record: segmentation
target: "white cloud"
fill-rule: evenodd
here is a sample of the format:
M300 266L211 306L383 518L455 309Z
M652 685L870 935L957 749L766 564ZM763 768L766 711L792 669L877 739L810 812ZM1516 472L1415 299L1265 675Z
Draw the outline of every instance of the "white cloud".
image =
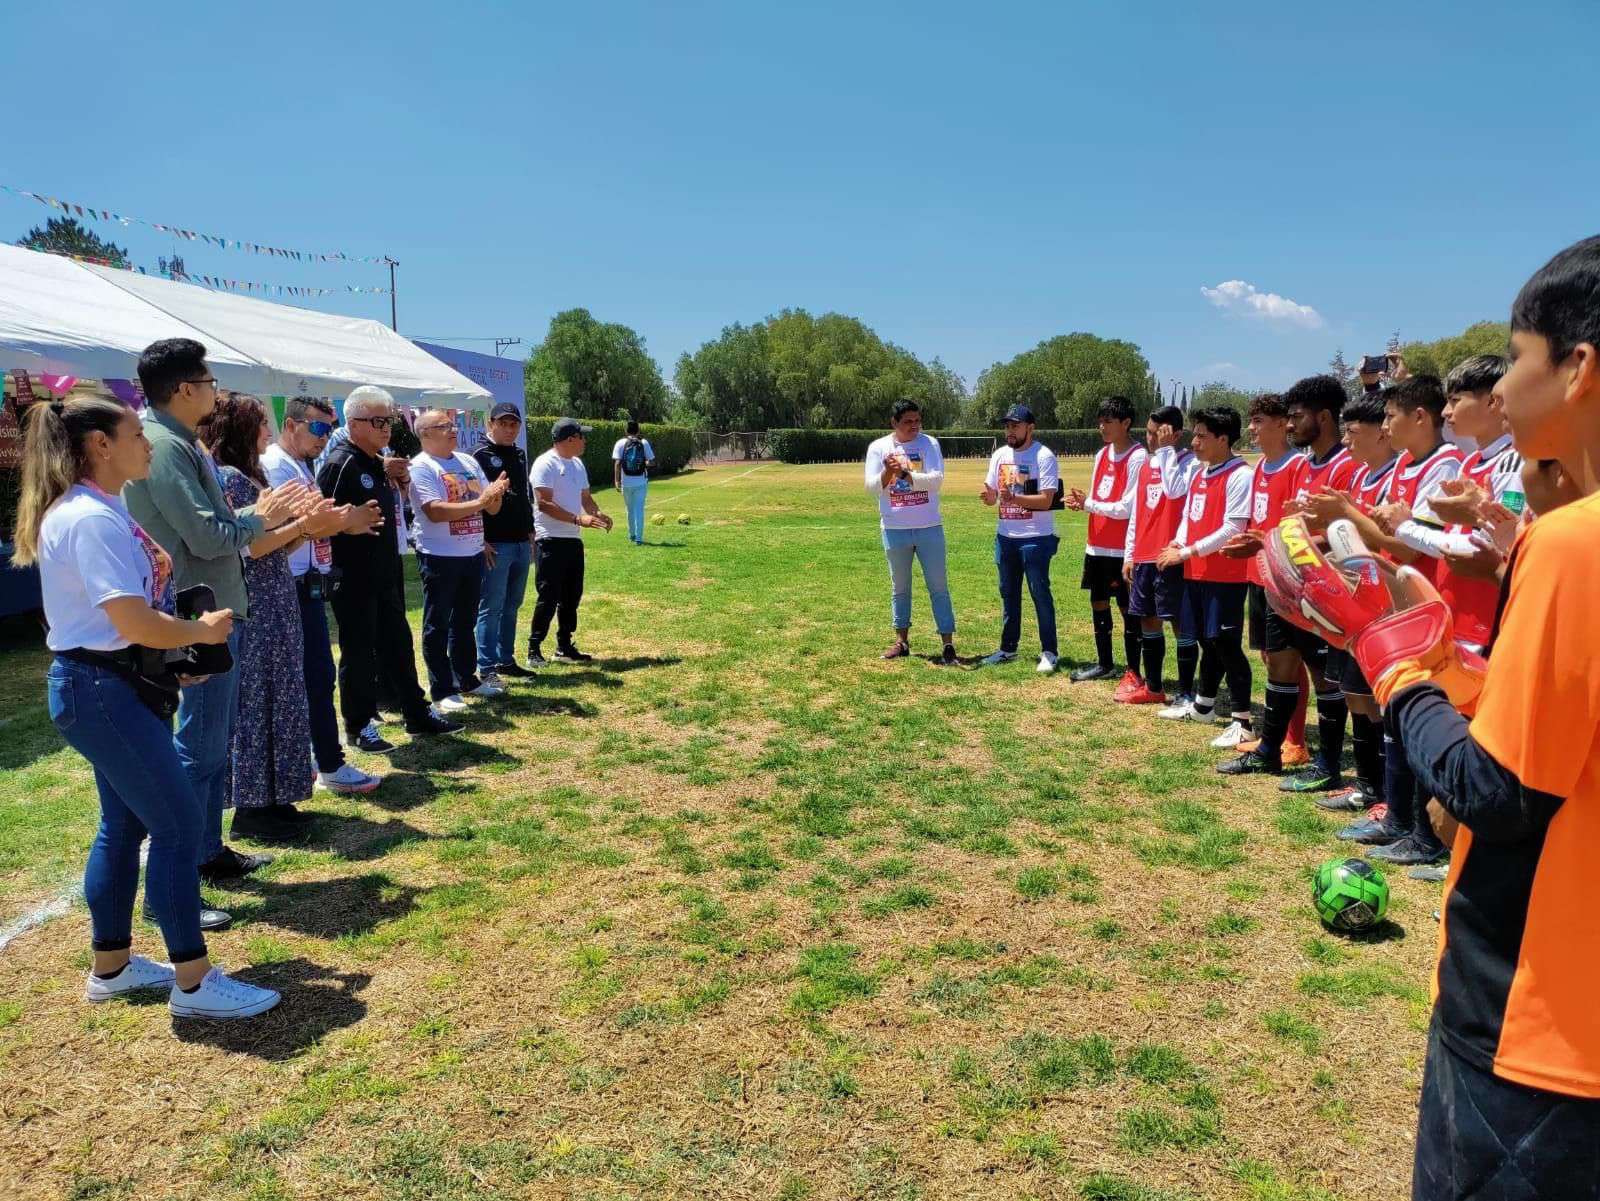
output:
M1224 379L1241 374L1245 371L1240 365L1230 361L1224 361L1207 364L1198 368L1193 374L1198 378L1205 380Z
M1272 292L1261 292L1253 285L1241 280L1228 280L1214 287L1202 287L1201 292L1214 306L1225 311L1307 329L1319 329L1325 326L1324 318L1311 306L1302 304Z

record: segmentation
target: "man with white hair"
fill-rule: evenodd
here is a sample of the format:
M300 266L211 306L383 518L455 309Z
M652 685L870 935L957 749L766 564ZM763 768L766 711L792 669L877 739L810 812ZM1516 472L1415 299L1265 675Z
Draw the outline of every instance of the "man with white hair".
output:
M340 650L339 683L340 710L348 739L367 750L363 732L376 710L379 673L400 705L408 734L456 733L465 727L443 716L429 704L418 683L412 635L406 614L403 568L398 545L393 539L340 533L332 538L333 563L342 576L331 600L338 621ZM395 417L392 395L380 387L364 386L354 389L344 402L347 438L325 455L316 478L321 492L339 503L361 507L376 501L381 511L385 530L395 528L399 498L386 477L382 453Z

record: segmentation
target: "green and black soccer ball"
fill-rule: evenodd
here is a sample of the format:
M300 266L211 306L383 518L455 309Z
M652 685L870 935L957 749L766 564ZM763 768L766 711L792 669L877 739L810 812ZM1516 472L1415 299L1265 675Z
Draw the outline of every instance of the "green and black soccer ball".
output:
M1352 933L1370 930L1385 918L1389 901L1389 887L1381 871L1365 859L1349 858L1327 861L1318 868L1312 881L1312 899L1319 917L1326 926L1335 931Z

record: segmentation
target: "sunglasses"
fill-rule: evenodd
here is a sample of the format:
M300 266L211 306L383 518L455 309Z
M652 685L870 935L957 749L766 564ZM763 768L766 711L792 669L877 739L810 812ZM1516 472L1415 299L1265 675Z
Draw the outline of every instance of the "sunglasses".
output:
M318 420L310 420L303 423L310 434L316 437L328 437L336 427L334 423Z

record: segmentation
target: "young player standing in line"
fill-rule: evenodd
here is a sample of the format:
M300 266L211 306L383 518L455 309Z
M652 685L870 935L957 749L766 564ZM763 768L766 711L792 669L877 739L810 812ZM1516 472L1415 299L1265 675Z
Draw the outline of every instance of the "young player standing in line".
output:
M1217 766L1219 774L1280 773L1284 765L1281 750L1299 694L1297 679L1304 664L1316 694L1319 737L1318 753L1306 770L1280 780L1280 790L1292 792L1325 791L1338 785L1347 708L1337 679L1327 679L1328 643L1269 611L1265 615L1263 644L1268 658L1268 684L1262 724L1262 737L1257 747ZM1340 442L1339 415L1346 398L1341 384L1329 375L1318 375L1299 380L1284 396L1291 442L1306 452L1296 463L1293 495L1285 509L1302 505L1310 495L1324 488L1347 490L1357 465Z
M1161 622L1172 621L1177 644L1179 697L1192 697L1199 650L1192 631L1179 627L1183 581L1181 564L1162 570L1155 565L1160 552L1172 542L1181 521L1190 485L1201 466L1189 449L1180 445L1184 417L1176 406L1165 406L1150 415L1146 432L1149 453L1140 475L1136 509L1127 529L1124 551L1123 577L1130 585L1129 615L1140 618L1144 675L1138 677L1134 663L1114 694L1114 701L1132 704L1167 704L1162 677L1166 644Z
M1114 395L1101 403L1097 422L1105 446L1096 454L1089 495L1073 487L1064 501L1066 508L1089 514L1081 587L1090 594L1097 661L1071 672L1073 683L1113 676L1111 599L1115 600L1121 615L1127 672L1138 676L1141 653L1141 631L1138 622L1129 616L1128 589L1123 573L1127 529L1136 503L1140 476L1147 456L1146 449L1130 436L1134 408L1128 399Z
M1187 624L1200 636L1202 649L1198 689L1193 699L1159 711L1158 716L1172 720L1213 721L1219 683L1225 674L1232 704L1232 722L1229 729L1236 740L1251 727L1251 670L1242 645L1248 570L1246 562L1217 553L1245 528L1250 516L1252 472L1246 462L1232 452L1241 424L1236 410L1221 406L1197 411L1193 417L1192 449L1205 468L1195 477L1176 539L1157 556L1158 570L1181 564L1185 576L1184 605L1189 610Z

